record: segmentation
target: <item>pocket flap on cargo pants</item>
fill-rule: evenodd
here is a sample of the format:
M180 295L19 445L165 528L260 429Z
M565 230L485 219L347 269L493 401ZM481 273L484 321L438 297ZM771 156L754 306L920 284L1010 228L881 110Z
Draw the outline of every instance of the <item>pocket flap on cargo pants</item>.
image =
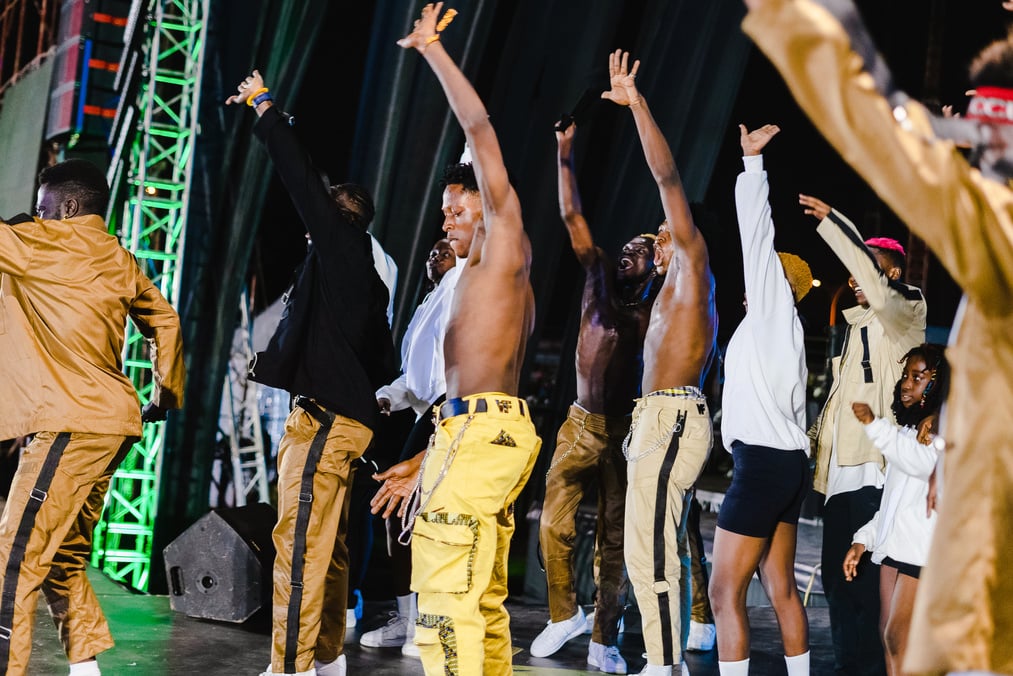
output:
M419 514L414 522L412 547L413 551L412 589L418 592L465 593L471 589L474 560L478 542L478 521L469 515L445 513L428 512Z

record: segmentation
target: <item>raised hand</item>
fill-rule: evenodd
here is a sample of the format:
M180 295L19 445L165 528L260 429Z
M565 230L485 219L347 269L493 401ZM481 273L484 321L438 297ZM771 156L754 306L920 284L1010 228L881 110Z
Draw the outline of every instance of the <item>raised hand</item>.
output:
M616 52L609 53L609 64L610 90L602 93L601 98L610 100L619 105L628 106L639 103L639 94L635 84L635 78L640 64L639 60L634 61L632 68L628 70L629 53L617 48Z
M827 217L831 210L830 206L817 198L799 193L799 204L803 206L805 215L811 215L821 220Z
M938 430L938 413L933 413L922 420L917 427L917 440L919 444L928 445L933 441Z
M237 87L238 93L227 98L225 102L226 105L233 104L243 104L260 89L264 88L264 81L258 70L254 69L251 75L244 79Z
M767 124L749 133L744 124L739 124L740 136L740 144L742 148L744 156L752 156L759 155L767 144L781 129L776 125Z
M401 48L414 48L421 52L430 44L438 39L437 24L437 18L443 6L443 2L428 3L422 8L421 17L413 23L413 32L396 42Z
M870 424L875 418L871 408L867 403L861 402L852 402L852 408L853 412L857 419L864 424Z

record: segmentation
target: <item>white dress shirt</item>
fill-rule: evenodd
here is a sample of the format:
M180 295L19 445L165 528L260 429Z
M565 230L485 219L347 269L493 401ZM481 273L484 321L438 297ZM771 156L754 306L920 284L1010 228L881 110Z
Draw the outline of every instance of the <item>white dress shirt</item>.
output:
M424 415L435 400L446 393L444 350L444 338L454 293L461 270L467 259L458 258L454 267L446 273L439 283L423 300L416 309L403 337L401 346L402 362L402 375L390 384L377 389L376 398L387 398L391 403L391 410L396 411L411 407L418 416Z

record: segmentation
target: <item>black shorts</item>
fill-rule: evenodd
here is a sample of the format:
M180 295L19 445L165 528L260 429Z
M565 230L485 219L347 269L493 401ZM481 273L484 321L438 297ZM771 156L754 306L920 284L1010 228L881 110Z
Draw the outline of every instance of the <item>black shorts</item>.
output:
M889 566L895 568L900 573L916 579L918 579L920 575L920 566L902 562L895 560L889 557L885 557L881 562L881 566Z
M779 522L797 524L803 502L810 489L810 475L809 460L804 450L785 450L745 444L735 441L732 452L734 464L732 480L720 508L717 525L724 530L746 536L768 538L772 536Z

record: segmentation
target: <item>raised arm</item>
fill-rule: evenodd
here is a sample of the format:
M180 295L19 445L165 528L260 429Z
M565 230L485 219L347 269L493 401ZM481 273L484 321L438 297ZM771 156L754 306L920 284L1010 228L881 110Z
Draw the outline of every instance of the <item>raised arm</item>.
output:
M602 97L620 105L629 107L633 115L648 166L659 188L663 207L676 245L683 250L704 246L703 238L693 221L689 206L674 159L668 144L644 100L635 86L635 79L640 64L639 60L634 62L632 68L628 69L629 52L617 50L609 55L610 90L602 93Z
M595 246L587 223L582 212L581 202L573 166L573 142L577 124L570 124L564 131L555 133L558 151L558 194L560 214L569 234L572 248L580 263L586 268L595 260Z
M424 57L441 83L449 104L464 132L468 146L472 151L473 166L487 216L494 216L506 209L519 209L519 203L509 180L496 134L489 120L486 108L472 85L440 43L437 21L443 2L426 4L422 11L421 18L414 23L414 31L396 43L403 48L414 48ZM517 218L517 227L521 225Z
M912 302L923 300L921 292L917 289L897 282L881 269L874 255L864 243L863 238L854 223L841 213L817 198L800 194L799 201L804 208L804 213L822 219L816 230L860 286L869 305L892 336L903 336L919 325L924 329L925 317L925 304Z
M796 101L823 136L908 227L928 244L956 282L991 315L1009 313L1013 305L1013 267L1004 263L1013 259L1013 241L1004 222L1012 209L1009 191L1000 190L996 182L971 167L952 141L934 136L930 116L925 107L910 99L898 106L884 100L869 73L861 69L866 45L855 47L845 26L821 3L804 0L746 0L750 11L741 27L783 76Z
M769 318L779 314L786 314L775 325L789 329L793 329L794 297L774 247L774 228L769 201L769 186L763 164L762 150L779 131L779 127L769 124L750 132L740 123L740 142L743 152L744 170L737 177L735 187L735 200L743 257L744 284L747 301L747 313Z

